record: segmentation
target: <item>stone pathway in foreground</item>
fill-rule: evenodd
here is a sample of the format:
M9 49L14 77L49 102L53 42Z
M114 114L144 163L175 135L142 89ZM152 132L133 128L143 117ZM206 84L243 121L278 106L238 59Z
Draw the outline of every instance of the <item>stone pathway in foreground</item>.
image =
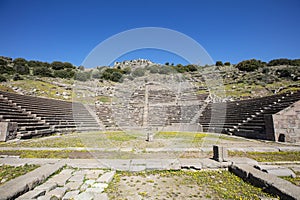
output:
M44 200L57 199L68 200L72 199L77 200L104 200L108 199L108 197L104 190L112 179L116 171L97 169L84 169L64 168L61 172L51 177L44 183L36 187L32 190L24 194L17 198L17 200L26 200L33 199Z

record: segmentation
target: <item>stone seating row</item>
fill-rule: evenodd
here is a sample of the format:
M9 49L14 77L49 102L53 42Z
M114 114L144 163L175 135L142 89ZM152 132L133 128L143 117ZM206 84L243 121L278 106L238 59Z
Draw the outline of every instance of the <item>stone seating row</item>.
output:
M274 114L286 108L292 104L300 99L300 92L288 93L253 99L237 101L233 102L210 104L207 108L202 116L200 117L198 122L202 125L204 131L213 130L220 132L224 132L236 135L252 138L266 139L265 127L265 123L264 119L266 115ZM222 109L226 108L226 113Z
M83 104L43 98L27 96L8 92L0 91L0 112L1 119L4 120L18 123L18 132L21 138L41 135L48 133L50 134L59 131L72 131L99 130L100 128L96 120L84 106Z

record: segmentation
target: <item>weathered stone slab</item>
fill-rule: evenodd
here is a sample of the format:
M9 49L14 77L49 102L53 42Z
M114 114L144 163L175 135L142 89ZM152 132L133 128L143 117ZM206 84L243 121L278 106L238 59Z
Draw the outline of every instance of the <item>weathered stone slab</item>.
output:
M9 199L13 199L23 194L31 189L32 189L37 185L41 183L47 178L58 170L63 167L63 163L57 163L55 164L48 164L34 170L22 176L16 178L0 186L0 191L1 197L0 195L0 200Z
M264 172L278 176L284 176L291 177L295 178L296 176L296 174L290 169L285 167L273 165L258 165L254 167Z
M69 182L64 186L67 188L71 191L76 190L78 190L82 184L81 182Z
M84 178L84 174L77 174L68 179L70 182L83 182Z
M51 200L54 196L55 197L58 199L62 199L65 194L67 190L67 188L63 187L59 187L55 188L54 190L52 190L45 195L52 197L51 198Z
M256 160L245 157L231 157L227 159L234 164L246 164L254 166L259 164L258 163Z
M96 187L98 188L93 187L95 188L88 188L87 187L86 192L91 193L98 193L96 194L101 193L104 191L104 188Z
M129 171L136 172L140 171L144 171L146 168L146 166L144 165L131 165Z
M97 180L97 182L107 183L111 182L111 181L113 178L116 172L114 171L109 171L111 172L107 172L100 176Z
M48 181L36 187L35 189L40 190L46 190L44 191L48 192L54 189L58 186L57 183Z
M47 190L39 190L35 189L33 190L32 190L28 192L27 192L16 199L17 200L33 199L36 199L41 196L45 195L46 191Z
M109 200L107 193L100 193L102 194L98 194L94 196L93 200Z
M236 165L229 166L229 170L245 180L259 187L261 187L274 194L279 196L282 199L300 199L300 187L294 185L288 181L285 180L277 177L277 176L263 172L249 165L245 164L240 164Z
M95 182L95 180L87 180L86 179L85 184L89 185L93 185Z
M102 170L90 170L86 173L85 178L88 179L97 179L100 175L104 173L104 171Z
M94 196L92 193L87 192L83 192L79 194L73 199L76 200L92 200Z
M65 185L69 178L72 176L70 170L65 171L64 169L63 171L56 175L52 177L49 181L50 182L55 183L59 186L61 187Z
M71 200L75 198L79 193L81 191L77 190L73 190L75 191L70 191L66 193L62 199L63 200Z

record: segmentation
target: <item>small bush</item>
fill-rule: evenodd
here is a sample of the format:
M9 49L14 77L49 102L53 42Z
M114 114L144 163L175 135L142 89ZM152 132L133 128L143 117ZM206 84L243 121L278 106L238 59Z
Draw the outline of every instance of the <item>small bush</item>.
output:
M143 68L138 68L132 72L132 76L135 77L141 77L145 75L145 69Z
M216 66L223 66L223 62L221 61L217 61L216 64Z
M13 78L14 81L23 80L23 79L19 74L15 74Z
M52 76L52 72L49 68L43 67L40 67L33 69L33 75L44 77L52 77L53 75Z
M90 74L87 72L79 72L75 74L75 80L82 81L86 81L90 78Z
M226 66L230 66L232 64L229 62L225 62L224 65Z
M31 73L30 72L30 70L28 66L27 65L15 64L14 66L14 70L18 73L23 75Z
M250 60L246 60L241 62L236 65L237 68L242 71L246 71L249 72L254 71L265 66L265 64L259 60L252 59Z
M0 82L6 82L7 81L6 77L5 77L2 75L0 75Z

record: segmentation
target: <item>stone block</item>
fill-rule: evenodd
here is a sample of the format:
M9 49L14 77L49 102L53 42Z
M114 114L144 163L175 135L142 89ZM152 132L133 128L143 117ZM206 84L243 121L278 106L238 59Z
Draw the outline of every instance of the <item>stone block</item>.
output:
M109 200L107 193L100 193L102 194L98 194L94 196L93 200Z
M58 187L54 189L47 193L47 196L49 196L54 199L56 198L58 199L62 199L65 194L67 190L67 188L63 187Z
M48 192L54 189L58 186L57 183L48 181L36 187L35 189L42 190L46 190L44 191Z
M32 199L36 199L41 196L44 196L46 192L46 190L43 190L36 189L29 191L17 198L15 199L17 200Z
M70 191L65 194L62 199L63 200L70 200L75 199L75 198L79 193L81 191L77 190L73 190L75 191Z
M92 193L88 192L83 192L79 194L73 199L76 200L91 200L95 197L94 196Z
M213 148L213 159L217 161L222 162L227 161L228 157L228 153L227 148L220 146L214 145Z
M74 190L78 190L82 184L82 182L69 182L64 186L67 188L72 191Z
M111 182L111 181L113 178L116 172L114 171L109 171L111 172L107 172L100 176L97 180L97 182L107 183Z
M68 179L70 182L83 182L84 178L84 174L77 174L73 176Z
M17 123L15 122L0 122L0 142L5 142L9 140L15 139L17 135Z
M281 167L277 167L275 168L263 168L262 171L266 172L266 173L275 175L276 176L285 177L283 176L287 177L291 177L295 178L296 177L295 173L291 170L287 168Z
M32 171L22 176L20 176L12 180L11 180L0 186L0 195L1 193L0 199L13 199L18 197L19 196L32 189L39 184L43 182L47 178L58 170L63 167L62 163L57 163L55 164L47 164Z
M229 167L229 171L235 174L244 180L247 180L249 172L250 165L249 167L249 165L241 164L234 164L236 165L232 165Z

